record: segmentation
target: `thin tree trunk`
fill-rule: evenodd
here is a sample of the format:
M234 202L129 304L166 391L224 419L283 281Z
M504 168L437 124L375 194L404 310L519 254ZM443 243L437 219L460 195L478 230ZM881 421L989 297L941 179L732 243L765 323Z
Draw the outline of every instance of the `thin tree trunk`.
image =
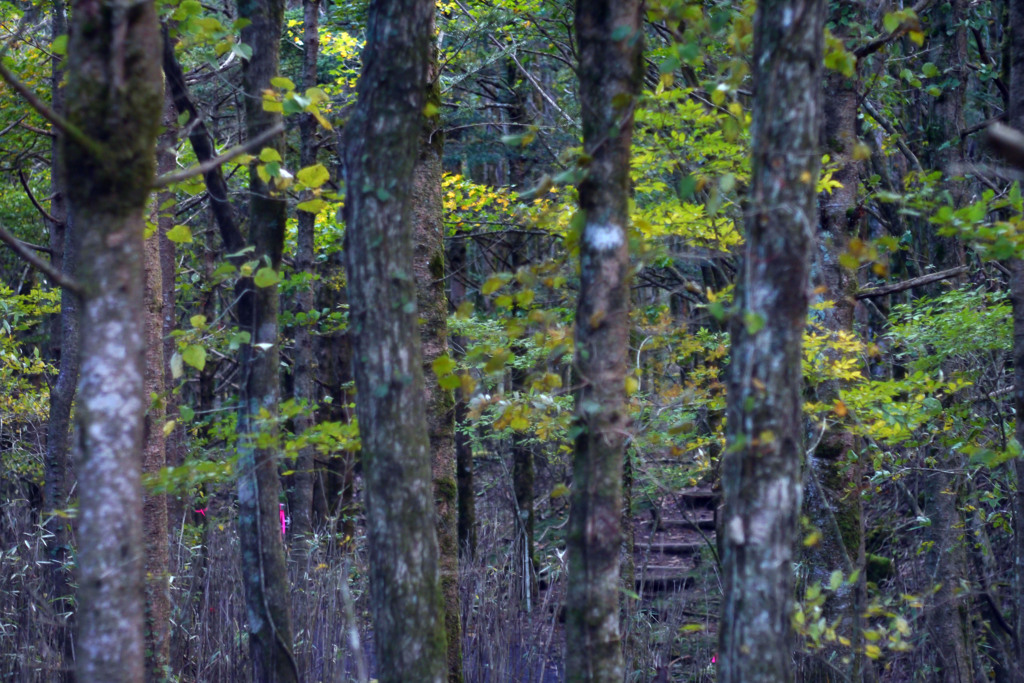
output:
M144 291L145 317L145 395L150 398L145 422L142 469L145 474L156 475L167 465L164 425L167 419L163 333L164 327L164 279L162 274L161 233L159 229L143 242L145 281ZM169 665L170 643L169 548L167 495L145 494L143 500L143 524L146 549L146 613L147 681L165 681ZM174 166L173 145L174 136L169 127L161 137L157 155L158 171L167 173ZM168 101L164 113L165 127L173 118ZM155 216L156 225L167 224L167 219ZM166 192L156 196L158 202L166 197Z
M296 539L293 547L299 547L302 538L312 533L312 505L314 470L314 446L306 446L298 451L289 499L292 532ZM297 325L295 335L294 391L296 399L303 400L310 409L316 400L316 368L311 319ZM317 63L319 48L319 0L303 0L304 21L303 38L303 87L314 88L317 82ZM297 242L295 269L298 273L312 275L314 271L314 243L315 213L298 211ZM300 124L300 165L305 168L316 163L316 121L312 115L304 114ZM310 314L315 306L315 281L311 280L296 293L296 306L300 312ZM300 433L313 426L313 414L304 414L295 420L296 431Z
M455 445L458 511L457 516L459 553L471 559L476 555L476 544L475 493L472 448L469 436L460 426L467 422L467 405L470 398L460 389L457 401L454 407ZM450 303L456 308L465 301L466 253L466 240L452 240L449 244L446 274L450 282ZM467 342L465 338L453 337L451 353L463 356Z
M1014 628L1017 636L1014 654L1018 671L1024 671L1024 458L1015 458L1013 462L1016 476L1016 490L1013 497L1014 530L1013 561L1013 587L1016 598ZM1013 335L1014 398L1017 418L1015 429L1015 436L1019 444L1024 444L1024 386L1024 260L1017 258L1010 263L1012 274L1010 286L1013 309ZM1019 131L1024 131L1024 44L1019 40L1009 41L1009 109L1008 124ZM1008 35L1019 36L1024 32L1024 3L1012 0L1008 5Z
M67 185L69 216L79 236L79 279L84 291L80 309L82 359L76 412L79 424L78 473L79 487L78 550L78 635L76 646L78 678L82 683L144 680L143 542L141 537L142 497L140 477L143 424L147 398L144 392L143 217L154 173L155 143L164 98L160 73L160 34L154 4L145 3L129 7L106 0L77 0L72 5L66 98L68 119L100 146L90 150L66 137L61 156L62 177L75 180Z
M50 388L43 498L43 510L48 514L67 507L67 482L71 413L78 375L80 357L78 325L78 298L66 290L61 291L61 311L50 333L59 341L59 367L56 381ZM47 222L52 265L70 278L76 278L77 242L66 204L65 179L62 175L59 141L54 137L51 147L51 197L49 213L55 220ZM64 516L53 515L43 523L53 535L48 554L51 564L51 597L57 614L70 614L73 610L71 598L73 592L67 567L70 555L71 534L68 521ZM58 622L57 638L63 654L62 681L74 680L71 617ZM64 114L64 92L61 82L64 77L65 62L55 56L51 68L51 103L55 111ZM67 33L66 6L62 0L53 0L51 7L51 39Z
M280 394L279 370L280 352L278 325L279 298L276 285L258 287L251 277L239 282L239 326L250 333L250 343L243 346L241 357L243 382L239 421L238 471L239 529L242 570L249 624L249 644L254 681L291 683L299 678L293 654L290 595L279 515L280 482L276 447L258 444L261 440L277 434L276 418ZM252 139L281 122L279 114L264 110L262 95L278 72L278 51L283 24L284 0L239 0L239 16L253 22L241 32L242 41L253 48L252 58L244 63L243 72L247 139ZM260 178L255 163L250 167L249 241L261 266L280 270L285 230L286 204L283 194ZM277 136L267 147L283 148L282 136Z
M163 303L161 293L161 275L159 253L159 234L155 233L145 241L145 298L146 376L144 397L157 397L150 401L146 419L142 467L145 473L155 475L166 465L165 438L163 429L166 419L164 381L164 359L162 339ZM164 494L145 495L143 505L143 522L146 550L147 664L147 680L165 680L165 667L169 664L169 627L170 605L168 591L168 567L169 563L167 498Z
M619 618L623 451L629 420L625 389L629 333L629 253L627 229L629 223L630 157L634 109L641 85L643 32L640 0L608 0L580 2L576 5L575 28L579 46L579 81L584 150L592 159L579 189L579 202L585 221L580 243L580 290L576 316L574 365L579 385L576 395L576 423L580 431L576 438L568 540L569 568L566 631L566 672L568 681L620 683L624 675Z
M413 248L411 190L429 73L434 3L428 0L376 0L370 7L358 101L345 131L346 197L344 212L346 227L345 259L350 305L350 326L357 393L356 398L364 467L372 613L380 682L414 681L439 683L447 677L444 607L438 579L438 552L422 356L418 329Z
M792 557L801 500L800 466L803 455L803 418L801 408L801 351L808 301L809 266L816 222L815 188L820 158L818 146L823 39L826 4L823 0L768 0L758 5L754 23L754 51L751 191L745 219L746 235L742 272L735 298L735 313L730 321L731 349L728 394L727 445L721 468L724 500L722 531L724 597L720 624L718 676L723 683L793 681L791 615L793 584Z

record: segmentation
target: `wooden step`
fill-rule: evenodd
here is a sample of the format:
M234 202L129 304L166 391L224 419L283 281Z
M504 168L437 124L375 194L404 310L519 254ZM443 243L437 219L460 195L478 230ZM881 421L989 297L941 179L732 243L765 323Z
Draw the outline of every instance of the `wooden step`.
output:
M646 594L661 592L675 592L685 590L695 586L696 581L694 577L680 573L681 568L675 567L660 568L656 567L648 567L647 573L642 577L636 578L636 591L642 591Z
M708 489L691 489L680 492L677 496L677 503L681 510L687 510L700 508L715 509L720 498L719 492Z
M685 556L699 554L706 545L704 542L662 541L664 542L652 542L649 546L649 550L651 554L660 554ZM637 543L634 548L638 552L643 552L648 550L648 545Z
M699 517L695 520L675 518L662 518L658 527L658 531L666 531L680 529L698 529L711 532L715 532L715 521L713 517ZM650 525L653 520L644 520L644 525Z

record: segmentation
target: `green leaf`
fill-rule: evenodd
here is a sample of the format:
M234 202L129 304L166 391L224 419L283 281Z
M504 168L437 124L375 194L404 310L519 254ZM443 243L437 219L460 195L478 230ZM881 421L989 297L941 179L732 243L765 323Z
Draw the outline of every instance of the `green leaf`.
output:
M550 494L550 499L555 499L563 497L569 494L570 490L566 484L562 483L558 483L552 490Z
M273 268L267 267L263 267L256 271L253 280L255 285L262 288L271 286L279 283L281 279L277 272Z
M439 379L439 384L442 389L449 390L453 390L458 388L461 386L462 380L458 375L450 374Z
M56 37L51 44L51 50L54 54L61 55L65 55L67 50L68 38L68 34L63 34Z
M295 85L293 81L286 77L279 76L271 79L270 81L271 85L281 89L288 90L295 90Z
M432 364L432 368L435 374L439 377L452 373L456 367L456 362L446 353L434 360Z
M250 60L252 56L252 47L243 43L235 43L230 50L238 57L245 60Z
M297 181L302 184L310 188L318 188L328 181L330 177L330 173L326 167L319 163L299 170L296 175Z
M481 292L484 296L491 294L499 289L508 282L509 278L496 275L487 280L482 287Z
M766 319L761 315L751 311L744 312L744 321L748 334L755 334L765 327Z
M167 239L175 243L190 243L193 241L191 231L189 227L185 225L180 224L172 227L166 234Z
M296 207L298 210L313 213L318 213L329 206L328 202L321 199L315 199L299 203Z
M282 158L280 154L276 149L267 147L260 152L259 157L260 161L266 163L277 162L281 162Z
M182 360L189 365L200 371L204 370L207 354L205 348L198 345L189 345L182 351L181 356Z
M193 328L201 329L201 328L205 327L207 320L206 316L201 314L197 314L190 318L190 323Z

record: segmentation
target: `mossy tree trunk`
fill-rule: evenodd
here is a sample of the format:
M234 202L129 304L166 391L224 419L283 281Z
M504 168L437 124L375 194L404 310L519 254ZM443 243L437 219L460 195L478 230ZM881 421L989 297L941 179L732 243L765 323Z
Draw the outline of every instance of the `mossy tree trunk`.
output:
M810 258L816 224L816 182L821 158L818 146L823 39L826 5L825 0L768 0L758 5L754 21L754 49L751 190L745 219L746 241L730 330L731 350L728 391L727 447L723 455L722 478L724 500L722 530L724 596L720 623L718 677L723 683L792 681L791 613L793 586L792 560L801 501L800 471L804 445L801 403L801 352L808 300Z
M383 683L414 681L439 683L447 678L444 608L439 582L434 493L414 267L412 189L430 73L434 3L428 0L379 0L370 4L366 43L356 105L345 131L346 200L344 210L346 229L344 254L350 303L350 326L357 393L356 400L364 467L371 601L379 680Z
M623 453L629 421L625 390L629 333L629 243L630 150L634 110L640 89L643 39L640 1L636 0L580 2L575 7L575 29L579 47L579 80L584 151L592 158L579 189L579 204L585 220L580 242L580 290L576 316L574 371L579 387L576 393L576 438L568 536L569 572L566 630L566 672L568 681L620 683L624 676L619 615Z
M431 367L436 360L449 354L447 321L448 303L445 293L445 265L442 182L442 164L444 141L440 118L441 100L440 75L436 47L432 49L426 87L426 110L420 135L418 157L413 171L411 201L413 209L414 255L413 271L416 279L425 386L426 416L430 445L436 513L436 526L439 556L440 583L444 601L449 683L462 682L461 609L458 580L458 512L454 426L454 395L452 390L441 387Z
M242 347L241 367L243 372L239 421L238 471L239 531L242 573L249 621L249 646L254 680L290 683L299 679L292 651L290 593L279 515L280 486L277 450L273 444L277 431L275 421L280 395L280 350L278 326L279 299L276 285L257 286L252 278L241 279L238 309L239 327L250 333L250 343ZM280 115L263 109L262 95L278 72L279 47L283 24L284 0L239 0L238 15L252 22L241 32L241 40L253 48L252 57L244 63L242 75L247 137L252 139L280 123ZM249 241L262 267L280 270L285 231L286 205L284 194L261 178L254 162L250 169ZM282 136L277 136L267 146L283 150ZM270 446L258 445L269 434Z
M67 180L69 218L80 236L78 277L83 289L79 315L81 358L77 411L79 441L77 465L79 499L76 675L80 682L143 681L145 674L144 654L143 545L141 534L142 494L140 479L143 421L148 399L144 391L144 359L143 248L144 214L154 173L155 143L164 98L160 72L160 32L153 3L122 4L105 0L78 0L72 4L66 92L67 119L94 142L89 146L79 139L65 138L60 156L61 177Z

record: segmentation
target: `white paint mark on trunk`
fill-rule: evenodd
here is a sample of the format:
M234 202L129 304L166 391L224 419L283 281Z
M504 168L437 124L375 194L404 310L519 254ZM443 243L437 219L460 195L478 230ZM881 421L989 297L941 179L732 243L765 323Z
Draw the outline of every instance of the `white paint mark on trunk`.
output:
M606 251L615 249L621 246L624 242L624 232L621 226L614 224L586 224L584 231L583 238L586 244L596 251Z

